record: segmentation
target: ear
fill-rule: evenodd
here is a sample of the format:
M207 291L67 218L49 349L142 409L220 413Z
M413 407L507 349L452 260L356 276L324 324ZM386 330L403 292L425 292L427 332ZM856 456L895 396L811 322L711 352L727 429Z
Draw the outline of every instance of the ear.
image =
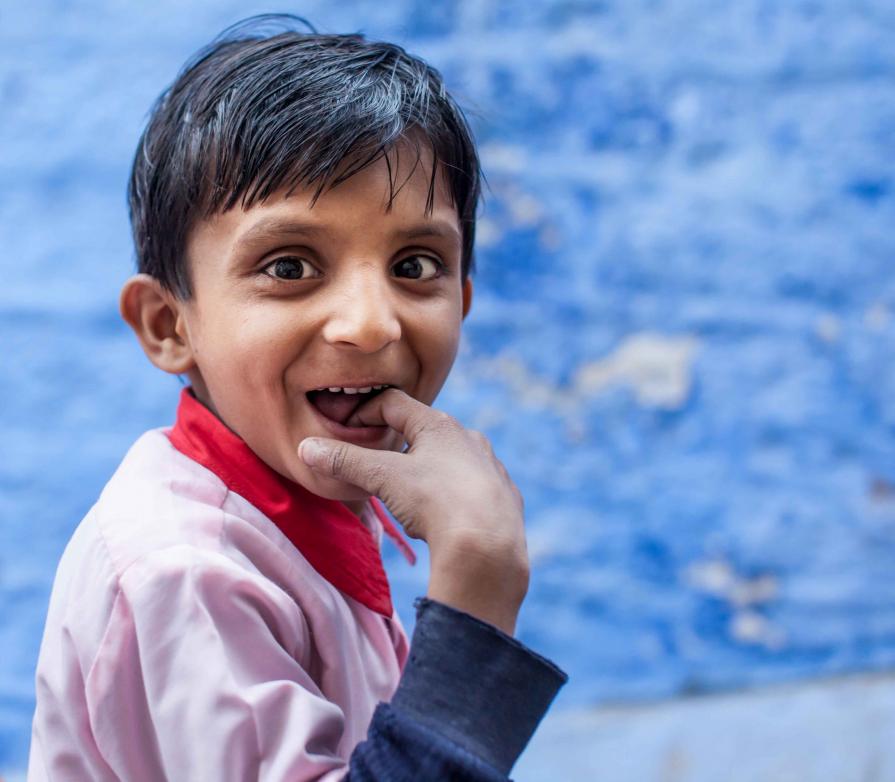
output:
M134 331L146 355L154 365L168 373L182 374L196 366L186 329L183 314L184 302L177 299L173 293L164 288L158 280L146 274L139 274L130 278L123 287L119 302L121 315Z
M462 314L464 319L466 318L471 308L473 296L473 286L471 278L468 277L463 283L462 296Z

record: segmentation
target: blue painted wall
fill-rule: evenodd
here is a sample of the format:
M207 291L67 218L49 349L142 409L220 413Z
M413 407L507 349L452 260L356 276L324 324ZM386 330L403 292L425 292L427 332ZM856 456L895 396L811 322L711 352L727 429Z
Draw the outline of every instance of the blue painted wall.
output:
M123 194L129 162L149 105L190 54L226 25L256 11L285 10L303 14L324 31L359 31L396 41L432 60L471 113L491 188L481 217L477 298L460 359L439 404L489 435L526 495L534 576L520 625L521 638L557 661L573 675L556 708L618 698L654 697L895 665L895 369L895 46L895 6L885 1L555 0L551 2L303 2L275 7L243 2L38 2L0 9L0 383L4 401L0 413L0 771L24 766L33 706L33 671L55 564L70 534L138 433L171 422L178 383L152 369L116 314L117 291L133 265ZM408 625L412 597L425 591L425 560L413 571L389 550L387 563Z

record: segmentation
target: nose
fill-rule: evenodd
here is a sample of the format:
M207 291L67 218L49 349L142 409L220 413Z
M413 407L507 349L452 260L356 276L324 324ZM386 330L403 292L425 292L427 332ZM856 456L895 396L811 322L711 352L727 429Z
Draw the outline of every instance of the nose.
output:
M364 353L375 353L401 338L402 331L393 292L389 290L388 280L381 279L381 271L361 270L344 279L332 301L331 312L323 329L323 337L328 343L338 346L354 348Z

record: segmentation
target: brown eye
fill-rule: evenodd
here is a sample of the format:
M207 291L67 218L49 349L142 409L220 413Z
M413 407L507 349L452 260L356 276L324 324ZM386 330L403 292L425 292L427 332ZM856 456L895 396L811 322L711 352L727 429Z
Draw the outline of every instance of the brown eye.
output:
M433 258L423 255L410 256L396 263L392 270L395 276L411 279L424 280L432 279L439 276L442 267L440 262Z
M274 278L284 280L295 280L315 277L320 275L315 268L308 260L295 256L287 256L278 258L267 265L264 269L265 273Z

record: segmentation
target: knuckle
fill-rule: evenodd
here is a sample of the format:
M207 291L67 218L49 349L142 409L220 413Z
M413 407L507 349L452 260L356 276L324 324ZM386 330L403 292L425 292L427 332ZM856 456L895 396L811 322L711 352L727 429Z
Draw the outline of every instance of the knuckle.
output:
M335 477L340 477L345 474L348 457L347 450L344 446L338 446L333 448L329 455L329 467L331 474Z
M467 430L469 436L476 441L479 445L489 445L489 441L487 437L480 431L472 429Z
M360 486L371 493L381 497L389 494L389 471L386 465L371 460L353 450L351 446L342 444L333 448L328 458L329 471L332 477Z
M458 425L455 419L442 411L431 410L424 420L420 420L420 431L424 430L437 435L446 435L456 431Z
M433 420L438 425L447 428L454 428L458 426L458 423L454 417L444 411L438 410L434 410Z

